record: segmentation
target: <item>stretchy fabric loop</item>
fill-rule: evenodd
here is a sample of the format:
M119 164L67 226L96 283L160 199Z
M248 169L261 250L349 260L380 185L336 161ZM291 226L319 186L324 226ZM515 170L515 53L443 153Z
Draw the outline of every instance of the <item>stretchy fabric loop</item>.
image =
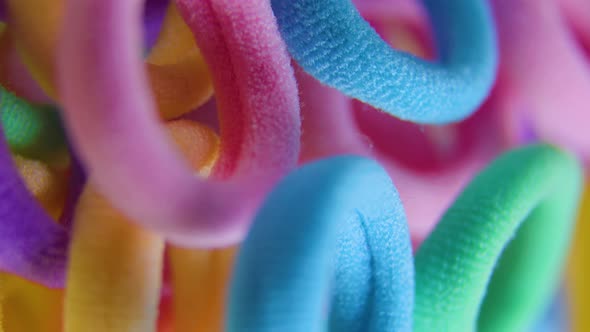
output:
M55 223L51 218L35 200L26 188L14 166L12 159L2 136L0 140L0 271L16 274L23 278L54 288L63 286L69 236L65 228Z
M47 165L39 161L24 158L16 154L13 158L15 165L28 190L36 199L53 220L58 221L64 208L68 184L68 178L65 171L58 171L51 168Z
M230 291L227 331L344 331L411 331L414 290L413 265L409 234L402 206L395 188L385 171L376 162L360 157L342 156L322 160L308 164L290 174L271 193L258 213L247 238L239 251Z
M574 151L586 161L590 161L590 142L585 124L590 121L588 109L590 104L590 58L579 41L559 6L559 1L526 1L492 0L493 7L498 29L501 62L498 79L498 111L502 115L504 126L509 133L508 142L514 144L522 143L518 133L527 129L543 140L566 147ZM586 3L587 11L590 15L590 6ZM583 15L584 11L581 7L579 13Z
M155 96L161 115L166 119L175 118L204 103L212 94L212 84L204 61L189 30L177 13L173 2L165 0L147 0L143 10L144 44L149 49L153 46L158 52L170 55L176 53L177 61L165 63L149 58L146 63L152 90ZM60 27L63 23L64 0L8 0L11 17L10 27L14 34L17 48L29 70L50 96L57 100L55 65ZM172 45L187 45L187 48L177 47L166 47ZM169 2L169 11L165 10Z
M200 250L171 247L168 252L170 256L173 293L174 321L174 332L194 332L198 331L219 332L225 331L223 327L226 304L226 299L229 294L227 288L232 270L234 257L236 251L234 247L210 250Z
M194 36L180 15L175 4L171 2L166 12L162 29L155 44L146 60L146 67L159 112L164 119L172 119L190 111L205 103L211 96L213 92L211 77L206 63L195 42Z
M144 47L149 50L153 47L157 40L159 35L162 28L166 13L166 10L172 2L169 0L146 0L143 13L144 19Z
M590 308L590 285L588 281L590 277L590 244L589 240L590 236L590 183L587 179L586 183L584 196L578 216L578 222L576 228L576 233L572 251L570 258L567 280L567 293L571 308L572 328L572 332L582 332L590 330L590 317L588 317L588 311Z
M292 56L305 70L322 82L339 90L346 94L402 119L423 123L440 124L462 120L477 109L489 92L495 77L497 55L494 25L487 2L482 0L454 0L450 1L424 0L424 4L430 15L437 42L439 57L438 62L427 62L408 54L391 49L362 18L350 0L271 0L272 7L275 12L281 33Z
M91 180L86 188L77 209L74 230L66 296L66 331L156 331L157 307L160 297L160 277L162 269L163 241L161 237L144 230L133 224L110 204L107 200L96 193ZM189 164L197 169L206 169L217 155L218 141L214 133L206 127L197 123L185 120L178 120L166 123L166 129ZM174 298L184 296L176 293Z
M23 62L20 56L14 41L13 30L3 24L0 24L1 29L0 44L0 85L4 87L18 96L27 100L30 102L42 104L51 102L51 99L47 96L28 70L26 66Z
M416 304L414 316L414 331L523 331L527 329L551 298L559 281L561 266L567 251L580 192L581 168L572 157L548 145L535 145L518 149L504 154L493 162L471 182L445 214L433 232L420 247L415 257L416 275Z
M39 84L47 95L55 99L57 95L54 84L56 76L54 65L55 61L55 46L58 42L58 35L62 18L63 1L59 0L6 0L7 9L9 18L9 24L14 34L15 45L24 63Z
M63 289L50 289L43 286L24 279L18 276L4 273L0 273L0 332L29 332L33 331L46 332L62 332Z
M2 125L7 142L12 152L28 158L41 160L53 165L66 166L68 162L68 154L65 135L59 114L53 107L44 105L33 105L7 91L0 87L0 114Z
M65 295L64 314L64 332L71 332L156 332L156 326L160 293L164 246L162 237L143 229L132 223L118 211L103 197L96 193L90 183L82 194L75 216Z
M140 35L138 19L142 1L94 0L69 0L67 4L59 61L65 119L81 157L94 179L98 190L135 221L162 233L174 243L201 247L223 246L236 243L243 238L255 208L266 192L278 178L294 167L299 150L300 124L297 91L289 59L275 24L269 2L262 0L208 2L185 0L177 2L181 13L193 31L207 61L210 65L220 112L221 128L221 152L212 174L218 181L199 180L172 149L157 119L147 85L146 76L136 49Z

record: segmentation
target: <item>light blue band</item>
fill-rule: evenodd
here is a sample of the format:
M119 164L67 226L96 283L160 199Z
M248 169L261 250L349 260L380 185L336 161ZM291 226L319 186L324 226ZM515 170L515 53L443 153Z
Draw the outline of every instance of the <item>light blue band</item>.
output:
M358 157L344 156L324 160L307 165L289 175L271 194L257 216L250 232L240 251L231 286L227 329L232 332L241 331L255 332L270 331L292 332L313 331L411 331L414 296L414 276L410 240L405 215L398 194L386 172L374 161Z
M361 16L350 0L270 0L277 19L280 31L292 56L304 69L320 81L339 90L347 95L358 99L399 118L420 123L440 124L458 121L465 118L475 111L488 94L495 78L497 63L496 35L489 5L485 0L423 0L431 19L439 53L439 61L435 63L424 61L406 53L394 50L384 41L377 34Z

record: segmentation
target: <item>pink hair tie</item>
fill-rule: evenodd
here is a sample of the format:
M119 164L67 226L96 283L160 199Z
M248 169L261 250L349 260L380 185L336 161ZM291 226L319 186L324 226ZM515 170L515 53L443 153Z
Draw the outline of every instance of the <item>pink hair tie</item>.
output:
M590 91L590 62L582 46L577 43L572 26L568 25L560 10L558 0L544 1L522 1L492 0L497 23L500 46L501 60L496 97L500 106L509 135L508 139L509 143L517 143L522 140L521 131L531 131L541 139L572 149L588 161L590 157L590 142L587 138L587 130L585 124L590 120L588 91ZM586 5L586 14L589 9L590 5Z
M243 238L256 205L273 183L295 165L299 149L299 121L297 89L289 59L280 36L268 0L235 1L181 0L177 2L180 11L193 31L206 60L210 65L220 113L221 154L211 176L218 181L206 181L198 177L174 150L159 122L140 56L142 0L68 0L66 7L65 22L59 54L60 89L62 93L66 123L80 154L99 190L109 198L117 208L144 225L161 232L176 244L201 247L213 247L236 243Z

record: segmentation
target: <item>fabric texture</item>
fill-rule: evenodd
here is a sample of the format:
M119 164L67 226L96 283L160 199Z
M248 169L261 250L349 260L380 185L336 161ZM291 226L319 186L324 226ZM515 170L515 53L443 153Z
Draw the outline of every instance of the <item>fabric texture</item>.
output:
M2 196L0 202L0 270L18 275L23 278L54 288L63 287L64 283L69 235L65 228L55 223L28 191L15 168L8 149L2 136L0 140L0 183Z
M505 153L493 162L472 181L445 214L433 232L420 247L415 257L416 275L416 306L414 316L414 331L522 331L529 327L553 294L559 279L563 261L567 252L581 188L582 171L573 157L548 145L533 145Z
M76 211L71 250L72 254L68 270L68 281L66 285L65 312L65 331L100 331L121 332L134 331L141 332L156 331L164 254L164 242L162 236L144 229L135 222L126 217L107 200L96 192L91 178L83 193ZM185 120L177 120L166 123L166 128L183 157L194 169L207 172L216 158L219 146L217 136L205 126ZM190 266L183 265L172 272L193 272ZM175 315L175 325L179 331L187 331L178 322L183 316ZM182 299L184 294L176 293L174 299ZM192 288L204 286L192 283ZM181 306L185 313L189 307ZM184 249L186 253L190 254L191 249ZM182 254L177 256L181 258L188 257ZM212 320L218 319L218 314Z
M0 87L0 118L4 134L11 151L15 153L29 158L41 160L49 164L58 165L62 167L66 166L68 162L68 156L65 133L61 123L60 115L55 108L45 105L33 105Z
M91 185L87 185L81 197L76 214L72 237L71 252L68 269L63 315L64 319L64 332L94 331L127 332L155 332L160 295L161 275L163 260L164 242L161 236L144 229L134 224L112 206L106 199L95 192Z
M327 329L334 331L411 331L414 286L413 265L409 235L403 209L396 191L387 174L376 162L361 157L341 156L322 160L305 165L282 180L269 196L258 213L251 229L239 252L230 290L226 331L323 331Z
M499 106L498 112L502 113L505 126L511 134L508 138L513 144L522 142L519 136L522 127L528 127L537 137L569 149L581 156L586 162L590 162L590 141L584 124L590 121L588 109L590 102L590 58L587 51L590 44L590 30L583 30L582 26L570 22L560 7L560 1L527 1L493 0L491 2L497 23L502 63L499 68L497 94ZM586 22L590 21L590 6L586 0L584 5L577 5L577 17L585 17Z
M220 113L222 146L219 160L213 172L214 178L225 181L214 182L198 179L170 148L155 115L153 102L146 86L146 78L135 48L139 37L138 12L141 8L141 0L131 2L84 0L67 2L65 24L59 59L65 118L81 158L93 176L98 189L117 205L127 214L144 225L161 232L172 242L206 247L233 244L243 238L249 223L249 217L264 194L276 180L294 167L299 150L299 112L296 87L288 56L277 29L269 4L263 0L235 2L177 1L181 13L195 34L196 39L211 70Z
M339 90L347 95L360 100L399 118L416 122L441 124L461 120L473 113L488 94L494 81L497 62L497 53L493 20L486 0L457 0L449 1L427 0L423 2L431 17L436 38L439 58L437 62L427 62L405 53L391 49L362 18L350 0L271 0L272 8L276 15L280 30L290 52L299 65L320 81Z
M587 297L590 292L590 285L588 281L590 277L590 245L588 238L590 235L590 182L586 180L584 195L578 217L578 222L576 228L576 233L570 258L567 279L567 296L570 302L571 306L572 332L582 332L590 329L590 317L588 317L588 311L590 308L590 298Z

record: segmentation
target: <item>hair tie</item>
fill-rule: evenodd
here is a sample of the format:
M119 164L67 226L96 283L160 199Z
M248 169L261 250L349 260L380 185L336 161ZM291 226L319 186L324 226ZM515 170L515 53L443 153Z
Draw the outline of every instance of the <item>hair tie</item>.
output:
M192 246L219 246L235 243L243 237L249 224L249 217L260 199L275 180L293 167L298 154L299 126L297 90L288 58L275 25L270 6L266 1L258 0L236 2L178 1L179 8L195 34L206 60L210 64L220 112L222 144L220 158L213 171L215 178L231 178L225 181L207 181L197 178L171 147L156 117L137 49L139 35L138 13L141 9L142 1L90 0L67 1L64 33L59 56L66 121L77 147L97 186L117 207L143 225L161 232L174 242Z
M62 332L62 316L63 290L59 289L49 289L36 283L23 279L19 276L0 272L0 332L30 331L51 332Z
M574 27L569 26L559 7L558 1L521 1L493 0L492 2L496 17L502 62L499 69L497 93L495 97L509 133L509 143L519 143L518 133L524 125L542 139L576 151L585 161L590 160L590 141L587 137L585 123L589 122L588 109L590 102L587 91L590 91L590 60L582 45L577 45Z
M590 299L587 294L590 294L590 285L588 282L590 275L590 246L588 241L590 234L590 182L586 179L585 191L582 202L575 233L575 237L570 258L567 279L567 295L570 300L572 323L572 331L579 332L588 331L590 328L590 318L587 314L590 307Z
M156 331L157 309L160 298L161 278L163 265L164 243L162 236L142 228L113 207L112 203L97 193L91 178L77 206L73 231L65 301L65 331ZM218 138L209 128L186 120L178 120L166 123L166 129L189 164L196 169L206 170L218 154ZM184 294L175 294L176 299Z
M143 13L144 19L143 23L144 25L144 42L145 48L149 50L153 47L157 40L160 34L168 7L172 6L173 1L167 0L146 0Z
M387 174L376 162L361 157L341 156L310 163L293 172L278 184L266 200L256 217L248 236L240 249L230 289L227 326L227 331L324 331L328 324L333 331L410 331L414 289L413 268L409 235L403 209L396 191Z
M493 162L471 182L443 217L433 232L420 247L415 257L416 275L416 304L414 316L414 331L523 331L530 325L551 297L559 280L562 262L567 252L578 202L582 174L579 164L569 155L547 145L533 145L506 153Z
M415 137L403 137L403 129L415 125L410 123L404 123L372 108L367 105L352 101L336 90L322 84L301 70L297 70L296 75L301 92L302 132L302 142L301 161L306 162L316 159L342 154L355 154L378 159L395 182L403 201L413 241L416 246L430 233L436 222L473 175L490 161L501 149L493 114L490 109L479 112L463 123L454 125L460 128L450 129L460 131L459 138L463 144L468 139L470 147L451 164L434 171L421 171L404 165L397 160L401 154L390 147L407 145L409 141L415 142Z
M323 83L336 88L347 95L360 100L399 118L416 122L441 124L461 120L474 112L488 94L495 77L496 65L496 45L493 21L486 0L455 0L451 1L425 0L424 4L432 20L440 58L437 62L427 62L406 53L394 50L382 40L356 10L350 0L271 0L272 8L276 15L280 30L290 52L300 66Z
M146 68L148 72L151 88L155 96L160 114L166 119L175 118L204 103L212 95L212 86L206 65L195 43L191 33L177 13L174 3L166 0L148 0L142 12L143 22L144 42L151 51L146 61ZM51 97L57 100L55 69L59 35L64 24L63 20L64 0L9 0L10 18L9 26L14 36L16 47L33 75Z
M2 126L6 140L12 152L28 158L40 160L52 165L63 168L68 165L69 159L66 138L61 122L59 114L53 107L45 105L32 105L20 98L0 87L0 113Z
M51 102L50 99L32 76L20 56L14 41L13 30L5 25L7 24L0 23L0 83L6 90L10 91L16 95L33 103L42 104Z
M0 182L2 186L2 197L0 207L0 256L0 271L16 274L26 279L54 288L63 286L69 236L66 229L53 221L35 200L27 190L14 166L10 155L2 137L0 141Z

